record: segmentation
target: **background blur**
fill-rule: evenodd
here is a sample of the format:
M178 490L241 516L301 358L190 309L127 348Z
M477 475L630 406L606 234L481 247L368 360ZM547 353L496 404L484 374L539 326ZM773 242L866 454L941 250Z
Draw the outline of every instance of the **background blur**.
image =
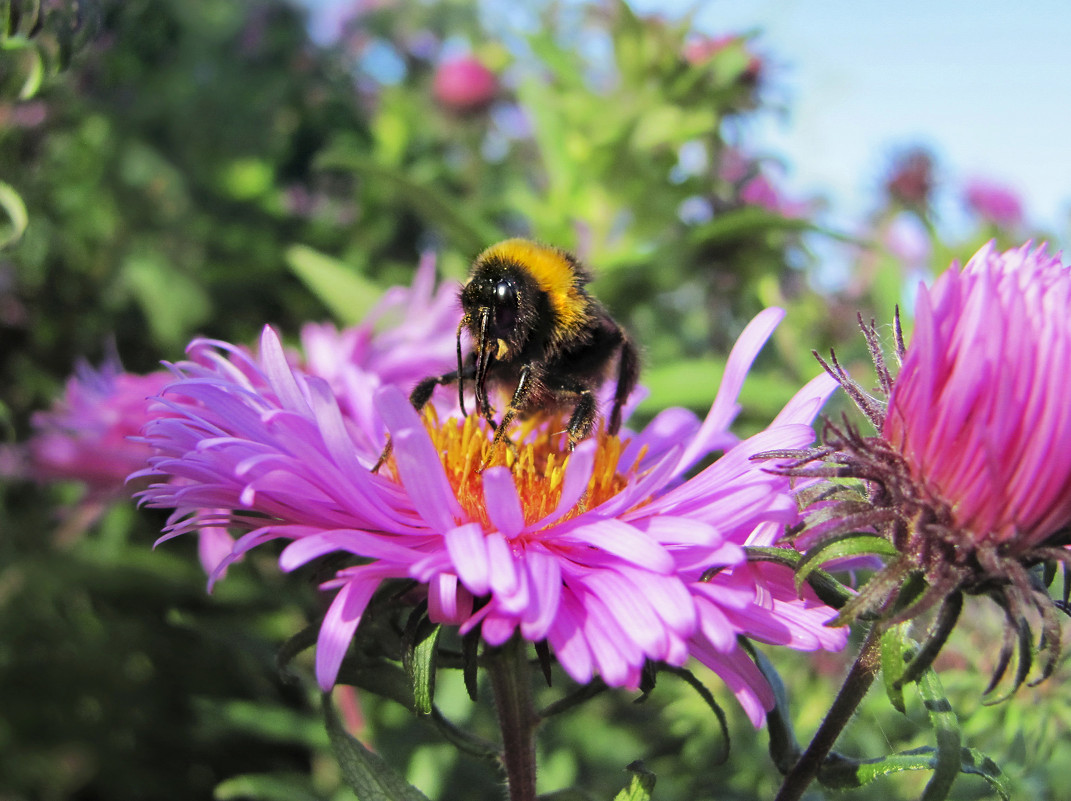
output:
M181 539L150 551L164 517L134 509L121 488L47 480L23 446L81 358L98 365L117 352L128 371L149 372L199 334L249 344L267 321L292 341L307 320L355 324L387 286L409 282L421 252L433 250L443 280L458 280L479 249L510 234L532 236L573 250L597 272L595 291L644 347L644 418L669 405L710 406L729 346L749 318L769 304L790 312L745 387L741 434L763 425L817 368L809 351L835 347L857 375L868 374L855 313L887 322L909 288L994 238L1005 247L1035 238L1067 242L1068 162L1057 139L1066 130L1068 53L1055 38L1068 13L1051 3L1012 13L984 3L964 18L911 3L860 13L845 3L704 3L695 14L653 15L646 3L533 3L504 14L498 4L207 0L15 1L0 19L0 405L5 443L0 465L0 799L345 798L304 660L285 676L274 664L278 645L320 615L322 600L304 575L280 576L270 556L238 565L209 597L192 542ZM630 761L641 758L659 775L659 799L770 798L776 785L765 744L711 679L734 734L729 762L714 764L722 739L708 709L689 687L663 684L645 704L609 693L545 729L541 790L581 785L595 798L612 798ZM955 653L986 653L996 627L981 617L946 650L943 678L971 745L998 759L1020 797L1058 798L1058 772L1068 755L1069 692L1059 678L1020 692L1015 704L980 707L986 667ZM459 756L398 706L337 690L349 726L433 798L498 798L500 788L485 766ZM800 734L813 730L841 677L847 655L814 660L768 651L786 677ZM928 743L921 708L900 717L878 695L862 711L844 750L874 755ZM474 708L449 674L436 697L452 720L479 731L494 730L486 707ZM915 798L926 776L887 779L882 797ZM953 797L986 798L986 784L961 776ZM873 787L842 797L873 798Z

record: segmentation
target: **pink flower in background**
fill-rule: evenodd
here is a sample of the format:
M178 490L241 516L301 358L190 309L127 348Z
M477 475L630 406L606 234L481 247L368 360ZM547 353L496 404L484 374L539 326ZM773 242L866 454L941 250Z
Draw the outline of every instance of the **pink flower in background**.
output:
M738 645L737 634L798 648L840 648L845 632L823 627L834 612L811 597L796 598L790 572L773 566L748 567L741 547L750 542L768 543L798 514L788 481L748 458L763 450L803 447L814 438L809 423L834 385L824 375L800 392L768 430L740 444L727 428L738 411L735 399L752 360L781 317L777 309L758 316L737 343L711 411L702 423L685 410L671 408L630 439L595 435L571 453L562 450L561 421L533 420L516 435L506 465L475 472L490 438L476 416L464 420L417 414L397 386L386 383L375 396L375 407L393 437L394 455L379 475L369 472L382 443L376 431L361 430L371 417L350 417L327 381L291 366L274 332L265 328L256 360L233 348L221 354L212 343L195 343L160 403L163 415L146 426L146 439L157 453L139 477L159 480L140 494L143 504L174 509L164 539L220 522L216 509L230 509L228 525L248 532L236 543L231 559L270 539L289 541L279 561L289 571L328 554L351 554L355 561L321 586L337 591L321 627L316 658L320 686L331 687L368 602L385 579L416 580L435 621L475 630L491 645L502 644L518 631L529 642L547 641L561 665L576 681L587 682L597 672L609 685L637 687L647 660L679 665L692 653L724 678L757 726L774 701L766 682ZM729 453L689 479L686 474L700 459L721 448Z
M974 543L1008 543L1020 548L1037 545L1071 522L1071 376L1071 272L1059 258L1029 244L1000 254L990 243L961 270L953 265L931 288L919 291L914 335L890 397L882 434L903 456L915 480L951 511L958 538Z
M737 200L745 206L755 206L791 218L800 218L808 216L812 210L809 203L787 199L766 174L760 161L748 156L736 149L727 149L722 155L718 168L718 177L734 186Z
M1008 187L985 179L972 179L965 184L964 199L969 210L987 223L1003 228L1013 228L1019 226L1023 220L1022 202L1018 194Z
M31 420L35 431L24 449L25 471L38 482L77 481L87 486L87 494L59 534L61 539L83 533L103 512L109 503L129 496L131 489L125 481L130 474L146 468L151 449L138 435L150 417L149 408L155 398L174 378L170 372L162 371L141 375L124 372L117 359L111 359L97 370L82 362L67 383L64 394L49 411L36 413ZM233 540L224 527L205 525L199 533L199 557L206 572L212 573L233 548Z
M727 34L719 36L702 36L691 39L685 45L683 54L686 61L693 65L701 65L729 50L736 49L744 51L747 55L746 66L741 75L743 81L754 84L761 79L765 67L763 59L751 50L749 37L738 34Z
M356 422L354 432L357 437L373 436L374 444L366 441L365 446L374 449L382 446L385 428L372 400L377 389L388 384L397 386L407 393L421 380L431 375L441 375L456 368L456 338L460 309L457 297L457 286L451 283L435 283L435 257L423 257L410 287L395 286L388 290L361 324L341 330L329 323L304 325L301 332L304 371L327 381L344 415Z
M445 61L437 67L433 81L433 92L436 100L447 109L458 112L471 112L480 110L491 103L498 91L498 80L495 74L474 57L464 56Z
M886 180L886 190L891 199L910 209L921 211L928 209L934 186L934 161L932 156L926 149L916 148L908 151L896 159Z
M762 172L745 182L740 190L740 199L745 205L756 206L779 214L788 218L802 218L808 216L811 211L810 204L802 201L788 200Z
M110 360L96 370L83 362L68 381L63 395L50 410L36 413L31 420L35 432L27 444L29 471L32 478L42 482L68 480L83 482L93 498L116 497L124 494L127 475L146 466L149 449L144 443L131 440L149 418L148 409L150 402L173 377L165 371L139 375L124 372L117 360Z

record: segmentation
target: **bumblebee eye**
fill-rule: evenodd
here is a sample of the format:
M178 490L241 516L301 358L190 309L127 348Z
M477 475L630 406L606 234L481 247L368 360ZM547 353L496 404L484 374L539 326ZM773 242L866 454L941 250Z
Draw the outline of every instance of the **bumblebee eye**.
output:
M503 280L496 283L494 290L495 305L499 307L504 306L516 307L517 294L514 284L510 281Z
M495 315L494 320L494 325L496 336L503 336L508 334L513 328L516 321L518 307L516 286L510 281L503 280L496 283L493 291Z

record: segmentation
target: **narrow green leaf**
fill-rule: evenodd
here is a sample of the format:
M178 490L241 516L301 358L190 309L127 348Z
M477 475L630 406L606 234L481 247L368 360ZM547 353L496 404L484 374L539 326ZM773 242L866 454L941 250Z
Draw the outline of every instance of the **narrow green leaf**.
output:
M289 667L290 662L299 654L316 644L320 627L318 623L306 627L286 640L280 647L276 654L276 667L285 676L294 676Z
M466 206L435 187L421 182L401 170L372 161L349 147L339 146L327 151L316 160L316 167L349 170L370 181L377 182L390 188L398 199L429 224L442 229L458 250L474 255L490 244L502 238L502 231L490 222L465 214Z
M705 358L701 359L685 359L652 365L645 371L644 384L652 388L650 395L642 401L639 408L646 412L653 413L669 406L678 406L697 408L709 405L724 372L725 364L724 360Z
M440 734L460 751L474 757L492 762L497 766L501 766L502 752L498 745L458 727L446 718L437 707L433 707L429 719Z
M252 701L233 699L227 701L196 699L195 705L201 724L221 737L243 734L265 741L300 745L314 749L325 747L328 743L323 728L314 717L282 705L268 703L262 700Z
M837 559L864 555L895 556L897 552L894 546L887 540L879 536L854 532L844 535L833 537L808 551L798 565L795 579L798 590L810 573L827 562Z
M0 50L12 54L11 59L20 62L15 69L20 70L16 75L24 73L24 78L17 94L18 100L28 100L38 93L45 78L45 62L42 52L34 42L21 37L15 37L5 40L0 46Z
M334 709L329 696L325 694L323 698L324 716L328 734L344 780L360 801L428 801L427 797L392 770L383 758L367 749L362 743L345 731Z
M656 781L656 776L645 768L642 762L636 761L627 766L627 769L633 773L629 785L615 796L614 801L647 801L651 798Z
M917 684L931 723L934 728L937 748L933 768L933 775L926 787L920 801L944 801L960 771L961 737L958 719L944 693L943 688L934 670L928 669L919 677Z
M0 226L0 249L9 246L19 240L25 231L28 224L28 213L22 198L15 189L5 182L0 181L0 206L9 221Z
M415 712L421 715L428 715L432 712L434 696L437 648L442 626L429 623L424 607L414 612L403 638L403 664L412 687Z
M478 659L480 638L478 628L463 636L462 642L463 674L465 687L470 699L475 702L478 697Z
M836 789L846 789L860 787L881 776L906 771L929 770L934 772L919 801L942 801L946 799L956 777L961 773L981 776L1005 801L1009 800L1009 788L1000 768L988 757L972 749L962 747L958 720L946 698L935 672L928 668L916 682L935 733L937 748L927 746L871 760L842 759L827 763L818 777L824 786ZM914 643L901 636L883 640L883 660L899 639L902 669L904 661L911 658Z
M852 789L861 787L883 776L908 771L933 770L936 760L934 748L927 746L875 759L858 761L845 759L828 763L821 771L819 779L824 786L833 789ZM1008 783L999 768L991 759L971 748L961 748L959 767L961 772L982 777L1006 801L1010 799Z
M782 774L786 774L797 762L802 752L792 725L786 688L774 666L764 654L745 641L745 646L772 689L775 699L775 705L767 714L767 724L770 740L769 750L774 763Z
M980 776L997 792L1004 801L1010 801L1010 787L1006 778L999 767L991 758L972 748L963 748L961 752L961 764L960 768L963 773Z
M855 594L828 573L819 569L813 569L807 577L807 582L823 602L835 609L841 609ZM745 550L749 561L768 561L784 565L794 571L803 557L799 552L789 548L780 547L746 546Z
M337 683L351 685L393 701L408 709L413 711L412 687L405 670L395 663L384 658L359 658L347 657L340 668Z
M268 774L246 774L230 777L216 786L212 796L219 801L230 801L235 798L244 801L324 801L323 796L315 793L309 785L309 777L302 775L295 775L266 773Z
M907 771L929 770L933 763L933 747L925 747L869 760L843 760L828 763L820 772L819 779L823 785L832 789L849 789L861 787L882 776Z
M663 665L659 667L659 672L668 672L683 680L699 694L700 698L705 702L718 721L724 741L724 746L721 752L711 758L714 765L722 764L728 759L731 741L726 714L717 702L713 695L693 673L687 669Z
M883 679L887 695L893 706L902 714L906 714L906 709L902 686L899 680L902 675L905 663L904 651L906 644L905 639L906 629L909 624L905 622L901 624L892 626L882 634L882 641L881 662Z
M211 313L211 302L203 285L186 273L164 253L154 249L145 248L128 255L123 262L120 283L135 299L141 308L155 342L167 346L175 346L188 340L190 333L206 321Z
M741 208L721 214L710 221L694 228L689 237L691 241L698 244L725 243L742 240L767 231L779 229L797 232L810 230L814 227L810 222L804 219L785 217L777 213L755 206L746 206Z
M290 268L305 285L325 306L341 325L354 325L361 321L378 300L382 293L381 289L361 275L358 271L338 260L304 245L292 245L284 254Z

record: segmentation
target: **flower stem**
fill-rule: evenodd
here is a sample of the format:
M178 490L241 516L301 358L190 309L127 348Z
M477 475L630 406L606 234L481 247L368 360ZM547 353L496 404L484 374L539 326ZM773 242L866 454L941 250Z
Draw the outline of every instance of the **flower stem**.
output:
M798 801L808 787L814 780L841 733L853 715L875 679L881 664L881 627L875 624L870 630L845 681L825 718L807 748L784 779L775 801Z
M510 641L490 654L489 673L503 741L503 762L508 784L510 801L536 801L536 769L534 733L540 721L534 709L527 655L527 642L515 635Z

